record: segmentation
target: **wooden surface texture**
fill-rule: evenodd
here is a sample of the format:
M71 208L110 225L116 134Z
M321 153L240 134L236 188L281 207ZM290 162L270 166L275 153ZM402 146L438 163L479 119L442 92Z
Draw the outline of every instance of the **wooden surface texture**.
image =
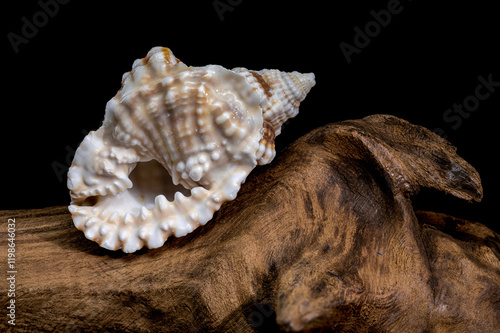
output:
M15 221L15 297L8 297L9 281L3 279L0 300L4 313L11 300L15 300L15 326L10 325L8 316L2 315L0 330L72 332L105 331L134 332L250 332L279 331L398 332L498 332L500 325L500 236L481 224L431 212L414 212L410 198L422 187L431 187L466 200L480 200L482 196L481 182L475 169L461 159L447 142L429 131L392 116L377 115L358 120L346 121L322 127L302 137L286 149L270 166L257 168L249 177L234 201L226 203L207 225L182 238L170 238L161 248L128 254L101 249L75 228L66 207L0 212L0 232L4 272L8 271L7 258L9 242L8 220Z

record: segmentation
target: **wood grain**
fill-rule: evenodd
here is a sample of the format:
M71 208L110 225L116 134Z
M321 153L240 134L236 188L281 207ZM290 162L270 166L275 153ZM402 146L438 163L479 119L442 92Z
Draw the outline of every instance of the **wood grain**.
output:
M376 115L367 118L326 125L302 137L285 150L270 166L257 168L249 177L234 201L225 204L207 225L182 238L171 238L159 249L126 254L101 249L74 227L66 207L0 212L1 251L5 270L7 259L7 219L16 219L16 331L86 332L91 331L152 332L259 332L267 331L418 332L497 332L500 325L500 236L483 225L436 213L413 211L410 198L421 187L432 187L466 200L481 200L482 192L479 174L457 154L449 143L425 129L392 116ZM8 285L3 278L0 303L6 311ZM0 331L13 329L2 315Z

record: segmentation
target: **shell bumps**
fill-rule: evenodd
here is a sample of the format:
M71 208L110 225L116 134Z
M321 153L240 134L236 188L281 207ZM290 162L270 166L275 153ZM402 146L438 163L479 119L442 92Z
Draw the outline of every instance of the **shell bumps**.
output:
M235 198L242 183L255 166L269 163L275 155L274 138L280 133L282 124L288 119L297 115L300 103L315 83L313 74L286 73L275 70L254 71L241 68L229 70L217 65L209 65L202 67L189 67L176 58L168 48L155 47L142 59L135 61L131 71L123 75L121 90L107 103L103 125L97 130L89 133L78 148L68 174L68 185L72 201L69 207L75 226L84 232L86 237L111 250L121 249L125 252L133 252L143 247L154 248L162 246L169 236L180 237L207 223L224 202Z

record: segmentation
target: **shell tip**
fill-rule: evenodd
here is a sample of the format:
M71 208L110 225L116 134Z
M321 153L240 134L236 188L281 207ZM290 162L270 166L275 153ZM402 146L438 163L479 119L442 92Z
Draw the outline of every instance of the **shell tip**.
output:
M301 73L297 73L295 74L298 79L300 84L301 84L303 91L307 94L308 94L312 87L316 84L315 80L315 76L314 73L307 73L303 74Z

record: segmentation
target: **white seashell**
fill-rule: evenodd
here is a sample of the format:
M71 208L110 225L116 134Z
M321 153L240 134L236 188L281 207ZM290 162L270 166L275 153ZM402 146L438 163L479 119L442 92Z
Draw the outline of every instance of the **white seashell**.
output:
M115 97L107 103L104 124L97 130L89 133L78 148L68 174L68 185L72 201L69 207L76 227L84 232L86 237L111 250L121 249L125 252L133 252L145 246L152 248L161 247L170 235L180 237L207 223L224 202L235 198L242 183L255 166L269 163L275 157L274 138L280 133L283 122L297 114L300 103L315 83L313 74L286 73L275 70L252 71L242 68L228 70L220 66L188 67L177 59L168 48L154 47L144 59L135 61L131 72L124 74L121 88Z

